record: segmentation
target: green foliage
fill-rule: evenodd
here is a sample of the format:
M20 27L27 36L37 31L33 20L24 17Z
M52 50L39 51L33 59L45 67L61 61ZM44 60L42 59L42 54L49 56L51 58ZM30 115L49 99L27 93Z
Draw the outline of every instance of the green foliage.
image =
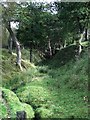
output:
M0 101L0 118L3 118L1 117L6 118L7 118L7 108L1 100ZM1 99L1 98L0 97L0 99Z
M18 87L22 86L31 81L34 75L35 72L36 74L36 71L34 67L33 69L33 64L30 64L30 63L26 61L26 63L24 62L22 62L24 72L23 70L23 75L22 72L19 72L19 69L16 65L15 60L16 62L15 58L16 60L15 56L14 56L10 54L9 54L7 49L2 49L1 59L2 61L2 67L1 65L2 73L2 81L4 82L0 83L0 86L3 86L10 89L14 89L13 90L18 88ZM27 55L22 51L24 59L27 59ZM27 53L29 52L27 51L25 52ZM25 69L24 67L25 65Z
M43 106L49 101L50 97L48 90L40 86L27 86L29 85L26 86L21 88L17 90L17 94L21 101L24 102L31 104L34 108L39 108L37 107Z
M75 45L69 45L71 46L67 46L67 47L60 50L55 56L56 57L52 57L54 58L48 63L50 63L49 67L51 64L51 67L57 68L58 66L58 68L63 65L64 65L70 61L74 59L75 59L75 57L78 53L78 47ZM72 56L72 57L71 58L71 56Z
M72 116L75 118L87 118L88 114L88 110L86 104L88 103L84 102L84 97L87 96L88 77L87 71L88 65L88 58L87 53L86 51L80 60L72 61L67 62L67 63L59 68L60 67L56 67L56 70L53 62L59 63L58 62L58 57L60 53L56 56L54 60L52 60L52 64L49 60L48 66L50 66L50 69L46 67L47 71L46 76L44 72L43 76L38 74L37 73L37 78L33 78L33 81L29 84L28 85L17 90L17 94L19 98L23 101L31 104L32 102L32 106L39 109L38 107L47 109L47 110L51 111L52 115L52 118L71 118ZM44 114L40 108L40 110L38 114ZM45 69L45 65L44 67L40 67L40 69L44 70ZM67 47L67 52L70 51L69 47L68 49ZM71 57L67 58L70 59L70 58ZM64 62L64 59L63 60ZM22 97L23 96L25 97ZM39 116L40 118L40 115Z
M7 102L5 103L6 102L3 103L2 101L1 107L2 105L2 109L0 109L2 114L2 116L0 118L8 118L8 117L12 118L16 118L16 112L19 111L26 111L27 115L27 118L33 118L34 117L34 113L32 107L30 105L23 103L21 103L15 93L14 93L8 89L2 88L0 88L1 91L2 89L2 97L3 95L2 99L5 99L3 100ZM7 115L8 114L10 115Z
M7 78L8 82L6 87L7 87L14 90L21 102L27 103L31 105L37 113L40 118L46 116L45 118L49 117L52 118L71 118L72 116L75 118L87 118L88 116L87 101L84 100L84 97L87 96L88 76L88 72L87 74L88 68L88 54L87 49L83 51L87 51L85 52L83 52L80 58L76 59L74 55L73 56L74 59L71 59L72 54L73 54L76 47L73 45L61 50L52 60L53 61L47 61L47 64L42 66L37 66L37 67L32 69L32 68L27 69L27 71L20 72L17 75L17 72L14 72L12 82L8 83L10 79ZM15 110L13 107L12 101L10 101L10 106ZM60 64L61 60L64 60L62 61L66 64ZM7 114L7 112L2 111L5 113L5 117ZM59 63L57 67L55 63ZM5 61L7 58L8 57L4 57ZM20 84L20 82L24 83L25 84ZM6 53L5 56L9 55L5 52ZM65 57L61 55L65 55L67 57ZM5 80L3 84L5 84L6 81ZM28 113L29 115L29 111L27 109ZM17 105L15 104L16 105L16 109L17 109ZM26 53L24 53L23 58L25 54ZM13 89L16 88L17 90ZM16 98L15 101L17 101ZM13 96L11 93L10 94ZM67 63L66 61L67 59Z
M35 114L37 119L46 118L48 119L52 117L52 111L49 110L45 108L41 107L39 109L38 107L35 111Z
M56 2L53 4L39 4L30 2L17 4L16 2L12 3L6 3L8 7L3 8L3 18L4 22L8 22L9 20L16 21L20 21L19 28L17 31L17 36L22 43L23 43L25 47L33 48L38 49L34 52L33 59L37 64L41 59L36 52L45 53L46 48L48 52L48 46L55 50L59 50L57 54L49 61L43 62L43 66L31 67L29 63L24 61L22 63L24 70L23 72L19 72L19 70L16 66L15 60L15 56L11 56L4 48L2 51L2 86L6 88L0 88L3 92L3 98L2 102L0 102L0 108L2 107L0 114L3 118L8 116L12 117L12 118L16 116L16 111L21 110L26 110L28 118L34 118L34 113L31 107L33 107L35 111L38 119L50 117L53 118L88 118L87 100L84 99L87 97L88 77L88 57L86 47L88 47L88 42L80 43L84 48L81 56L78 56L78 46L72 43L77 40L75 39L79 40L80 35L84 30L88 30L90 25L89 22L90 18L89 14L90 10L89 7L89 3L82 3ZM29 51L25 50L22 50L22 59L29 59ZM20 103L19 99L23 102L25 103ZM50 45L48 45L48 41L50 41ZM13 90L14 92L10 91L9 89ZM55 13L52 11L56 10ZM10 108L10 113L8 112ZM32 41L32 45L30 44ZM82 39L85 40L85 38Z
M48 68L45 66L41 66L43 67L39 67L38 69L40 73L44 73L43 74L48 72Z

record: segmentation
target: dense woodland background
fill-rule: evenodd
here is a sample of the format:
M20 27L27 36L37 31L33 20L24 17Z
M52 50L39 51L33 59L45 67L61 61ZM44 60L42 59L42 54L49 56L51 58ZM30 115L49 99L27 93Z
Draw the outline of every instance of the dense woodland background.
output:
M16 118L18 111L26 111L26 118L42 120L40 119L45 118L72 118L70 119L78 118L82 118L86 119L89 118L89 98L88 91L90 90L89 85L88 79L89 71L89 67L90 62L89 62L90 28L90 2L57 2L49 3L27 2L2 2L0 7L0 11L2 11L2 37L0 37L2 40L2 49L0 49L1 54L0 56L2 60L1 70L2 78L2 82L0 82L0 88L2 99L0 99L0 118Z

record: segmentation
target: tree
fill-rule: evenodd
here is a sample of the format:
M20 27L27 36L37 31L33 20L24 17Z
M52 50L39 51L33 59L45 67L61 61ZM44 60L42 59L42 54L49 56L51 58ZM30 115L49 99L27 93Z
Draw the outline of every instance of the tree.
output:
M22 41L24 45L28 46L28 42L34 44L35 47L39 46L38 49L39 49L45 53L46 49L48 49L48 55L51 56L52 56L53 52L52 51L52 47L54 50L55 46L54 43L57 43L57 40L59 43L59 36L60 38L59 31L58 25L60 25L56 23L58 23L58 19L56 15L52 12L53 5L51 3L50 5L46 4L38 3L40 4L36 3L30 3L28 4L24 7L22 11L24 12L23 17L23 19L21 23L20 22L20 27L18 31L18 35L17 33L18 38ZM57 33L59 35L54 35ZM22 13L21 16L22 18ZM32 56L31 53L30 55ZM31 46L30 48L32 48ZM32 51L31 49L30 51Z
M81 43L83 40L87 40L88 36L87 33L87 29L89 29L89 25L90 21L89 23L90 18L89 14L90 10L89 8L89 4L88 2L86 3L79 3L75 2L77 3L72 2L68 3L70 2L63 3L65 2L55 2L56 7L58 16L59 18L62 22L61 22L63 25L62 30L64 33L64 40L66 35L67 36L69 32L72 36L73 34L73 38L77 37L78 38L77 42L78 41L79 50L78 50L79 52L79 56L81 52ZM68 36L66 42L67 43L69 39L68 40ZM65 24L65 28L64 26ZM79 39L78 37L79 35ZM64 31L65 30L67 31Z
M20 68L22 71L21 60L21 55L20 44L17 39L16 36L13 31L11 27L11 24L10 24L13 20L14 22L17 21L15 14L17 13L15 13L16 11L15 12L17 5L14 1L14 3L9 3L7 2L2 4L3 9L3 13L2 18L3 18L3 22L5 25L5 26L7 29L10 35L10 38L8 44L9 42L9 50L12 54L12 40L14 42L16 46L16 50L17 58L16 63Z

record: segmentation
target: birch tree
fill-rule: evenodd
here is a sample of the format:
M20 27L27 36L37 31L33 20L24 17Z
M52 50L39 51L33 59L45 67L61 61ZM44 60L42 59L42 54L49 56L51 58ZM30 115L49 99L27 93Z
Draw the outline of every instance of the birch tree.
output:
M4 3L2 3L3 11L2 13L3 23L7 29L9 33L9 43L8 41L9 45L8 43L10 53L12 53L12 40L15 44L16 48L17 59L16 57L16 65L18 65L22 71L21 60L21 53L20 44L16 36L11 27L11 22L16 22L18 19L17 20L15 15L17 14L15 10L17 9L17 5L14 1L13 3L11 2L12 3L6 2Z

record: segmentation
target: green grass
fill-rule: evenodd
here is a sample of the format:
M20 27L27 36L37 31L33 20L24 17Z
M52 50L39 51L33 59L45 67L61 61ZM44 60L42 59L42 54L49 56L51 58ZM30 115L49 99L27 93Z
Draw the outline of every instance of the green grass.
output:
M3 115L0 114L1 115L0 118L8 118L8 116L11 118L16 118L16 112L19 111L26 111L27 115L27 118L33 118L34 116L34 112L31 106L25 103L21 103L15 93L14 93L8 89L2 88L0 88L1 91L2 89L2 97L3 95L2 100L2 104L1 105L2 109L0 109L0 111L2 114ZM4 99L5 102L3 102Z
M7 116L7 108L0 99L0 118L7 118L8 114Z
M3 77L3 84L4 87L9 89L14 90L19 99L24 103L26 103L30 104L33 108L37 117L42 118L88 118L88 113L87 102L84 98L88 95L87 86L88 88L88 54L87 49L85 49L80 58L76 59L75 57L76 53L75 52L76 46L74 45L72 46L71 46L61 50L53 59L48 61L42 66L36 66L36 68L29 68L25 71L21 72L17 71L17 68L15 68L15 72L12 68L12 72L8 71L8 73L5 73ZM6 72L9 66L12 67L12 65L11 63L11 66L6 64L6 58L8 54L7 54L5 50L4 58L5 66L4 64L3 68ZM10 63L11 59L9 57L8 63ZM10 106L12 102L10 100ZM13 72L15 73L11 74Z
M8 50L4 49L2 49L1 59L2 57L1 62L2 60L2 65L1 69L2 73L1 72L2 76L2 81L0 85L1 86L8 88L12 90L13 89L18 89L16 88L23 85L27 82L30 82L33 75L32 74L32 73L34 70L34 68L26 62L27 63L23 63L24 66L26 66L26 70L24 67L23 70L24 70L22 74L22 70L21 72L20 70L16 65L16 57L8 53ZM32 72L29 73L28 74L28 69L31 69ZM24 57L27 58L27 56Z

